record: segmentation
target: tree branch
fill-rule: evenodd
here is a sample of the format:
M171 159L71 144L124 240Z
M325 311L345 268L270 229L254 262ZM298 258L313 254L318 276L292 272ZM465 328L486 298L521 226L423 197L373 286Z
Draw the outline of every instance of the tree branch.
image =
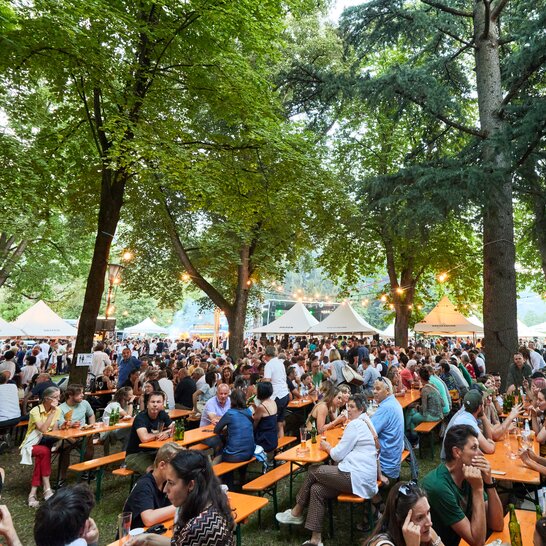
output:
M523 165L539 144L544 136L546 127L546 120L544 120L541 126L540 130L536 131L534 139L532 140L527 149L520 159L518 160L517 165L518 167Z
M534 73L546 62L546 52L542 53L536 61L528 65L520 76L513 84L509 91L508 91L501 104L501 111L505 107L523 86Z
M462 11L445 5L441 3L430 0L422 0L422 2L446 13L462 17L472 18L474 15L470 12Z
M499 0L498 4L495 6L491 14L491 21L496 22L500 16L503 10L508 3L509 0Z

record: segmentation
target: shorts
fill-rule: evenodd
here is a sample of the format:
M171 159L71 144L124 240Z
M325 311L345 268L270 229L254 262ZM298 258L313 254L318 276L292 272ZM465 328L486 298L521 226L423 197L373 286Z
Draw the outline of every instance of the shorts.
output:
M285 417L286 411L289 401L289 394L288 394L284 397L279 399L275 399L275 401L277 405L277 422L283 422L285 421Z

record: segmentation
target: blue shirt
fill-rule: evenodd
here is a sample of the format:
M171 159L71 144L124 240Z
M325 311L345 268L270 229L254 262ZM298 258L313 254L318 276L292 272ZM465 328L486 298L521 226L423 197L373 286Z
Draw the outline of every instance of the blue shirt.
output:
M128 378L130 374L133 369L140 369L141 364L140 360L136 359L133 355L127 360L120 360L119 363L118 385L123 385Z
M227 437L222 459L225 461L235 462L249 460L254 454L255 448L253 424L252 414L249 408L241 409L236 409L230 408L223 416L215 427L214 431L217 435L227 426Z
M390 478L398 478L400 474L401 458L404 447L404 419L402 407L396 399L394 395L390 395L379 404L378 409L371 418L371 420L376 430L381 448L380 457L380 464L382 473Z

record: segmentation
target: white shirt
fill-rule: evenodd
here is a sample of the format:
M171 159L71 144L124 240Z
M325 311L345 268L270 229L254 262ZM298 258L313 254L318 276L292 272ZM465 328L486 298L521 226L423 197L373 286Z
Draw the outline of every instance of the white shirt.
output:
M0 386L0 422L15 419L21 416L19 401L18 390L16 384L4 384Z
M10 360L6 361L0 362L0 373L4 372L6 370L10 372L10 377L9 375L8 381L12 379L14 375L16 370L16 363Z
M40 343L39 346L40 348L42 353L46 355L45 358L47 358L48 353L49 355L49 351L50 347L49 344L44 342L45 343Z
M23 385L27 385L30 384L31 380L34 375L39 373L39 368L35 365L26 365L21 368L21 381Z
M94 351L92 359L92 363L89 371L96 377L101 376L106 366L110 365L110 358L105 352L101 351Z
M538 352L534 350L530 350L530 360L533 372L537 371L545 367L546 363L543 357Z
M153 342L151 342L149 346L149 354L155 354L156 352L157 347L157 343Z
M175 408L174 387L172 381L165 377L166 378L160 378L158 382L160 387L162 391L166 394L168 403L170 408L173 409Z
M281 399L289 394L286 378L286 370L283 361L276 357L267 362L264 369L264 379L270 379L272 384L273 390L272 399Z

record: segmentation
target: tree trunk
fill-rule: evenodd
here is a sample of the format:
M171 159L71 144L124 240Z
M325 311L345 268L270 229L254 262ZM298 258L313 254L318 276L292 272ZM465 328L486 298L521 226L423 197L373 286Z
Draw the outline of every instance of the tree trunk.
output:
M87 282L83 306L80 317L72 364L69 379L70 383L86 384L88 367L76 367L76 358L79 353L88 353L92 351L95 329L105 285L105 279L112 241L116 231L120 216L127 175L123 173L113 173L104 166L102 176L101 195L97 231L93 255Z
M509 172L509 159L506 152L499 145L503 122L499 114L502 103L501 75L498 48L498 26L491 16L489 1L477 0L474 9L474 31L477 89L481 129L486 136L483 145L483 166L484 176L490 176L490 186L484 193L485 197L483 218L484 294L483 307L486 357L489 370L498 370L505 379L514 352L517 347L517 322L514 233L513 225L512 182Z

